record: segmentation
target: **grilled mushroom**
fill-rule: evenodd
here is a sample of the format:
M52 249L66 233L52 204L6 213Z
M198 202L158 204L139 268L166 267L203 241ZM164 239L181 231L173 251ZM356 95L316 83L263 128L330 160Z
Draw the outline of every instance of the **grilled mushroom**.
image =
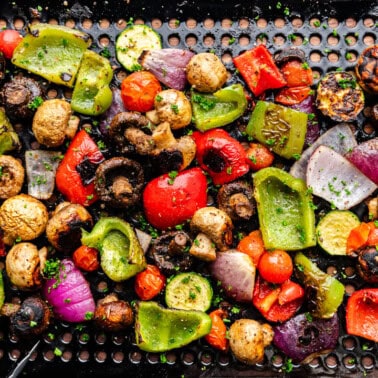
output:
M44 102L41 106L38 107L33 119L32 130L36 138L39 143L48 147L56 147L61 146L64 142L66 137L72 139L76 133L79 125L80 120L78 116L73 116L70 104L64 100L60 99L53 99Z
M51 316L51 312L48 306L44 300L37 296L32 296L25 299L21 304L21 306L8 305L8 315L10 316L10 327L12 332L23 336L24 337L33 337L41 334L46 331L50 323ZM9 309L16 310L12 313L9 312Z
M56 209L52 217L48 221L46 228L46 234L47 238L53 247L62 252L71 252L81 245L81 228L87 229L93 226L93 220L91 215L84 206L77 204L73 204L65 202Z
M0 199L6 199L12 197L16 195L21 191L24 181L25 174L25 170L20 162L15 158L9 155L0 155Z
M151 125L147 117L138 112L121 112L114 116L111 122L108 134L110 139L114 141L119 152L125 154L135 152L141 155L145 155L151 152L155 146L151 135L148 134Z
M377 73L378 69L378 44L367 47L363 50L358 59L355 68L355 70L358 82L364 90L370 93L374 94L378 94L378 77Z
M158 94L155 98L155 109L160 122L168 122L170 126L173 130L179 129L189 125L192 119L192 110L190 102L187 98L183 92L173 89L168 89L158 93Z
M125 329L133 323L134 318L132 309L130 305L127 301L118 299L118 296L114 293L108 295L104 298L98 302L94 315L94 321L96 326L105 330L114 332L115 331L119 331Z
M362 278L367 282L372 283L378 283L378 252L375 246L371 246L363 249L358 252L357 271Z
M251 186L245 182L239 181L229 183L225 184L219 189L217 197L217 201L219 209L225 211L233 221L241 221L250 219L254 215L256 211L256 204L253 195L253 191Z
M279 66L284 64L292 60L297 60L303 63L306 61L306 57L304 52L302 49L295 47L289 47L291 48L286 48L281 51L276 55L274 57L275 63Z
M34 290L38 288L42 285L42 280L41 271L47 258L47 248L44 247L39 250L34 244L27 242L23 242L13 246L8 253L6 257L6 271L11 283L21 290Z
M164 234L154 240L148 252L149 256L155 261L155 263L164 274L168 276L178 272L176 271L188 271L191 267L193 263L193 258L187 251L192 242L188 234L182 231L171 231Z
M196 149L196 145L193 139L189 136L183 136L177 140L175 138L168 122L162 122L153 132L152 137L155 143L155 147L150 154L153 158L152 163L160 173L166 173L172 171L180 171L188 167L195 157Z
M99 165L96 171L95 186L96 191L102 201L109 204L114 207L126 208L134 205L140 200L144 181L143 167L138 162L124 157L114 157L103 162Z
M36 106L34 106L33 102L43 98L43 89L37 81L28 77L20 77L16 76L9 82L5 83L0 93L0 99L5 108L7 116L14 120L24 120L32 118L35 112Z
M11 246L17 238L19 238L24 241L30 241L40 236L45 231L48 219L48 212L46 206L40 201L29 195L22 193L9 198L4 201L0 208L0 227L4 232L4 243Z

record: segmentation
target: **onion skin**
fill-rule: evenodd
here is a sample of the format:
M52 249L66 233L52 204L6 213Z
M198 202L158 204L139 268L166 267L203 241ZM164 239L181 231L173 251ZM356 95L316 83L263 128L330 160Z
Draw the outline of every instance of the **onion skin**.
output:
M95 309L95 302L92 294L90 290L90 286L81 272L74 264L72 260L68 259L63 259L61 263L59 275L59 280L53 278L47 279L42 289L43 295L52 307L56 317L64 321L71 322L81 322L92 319Z

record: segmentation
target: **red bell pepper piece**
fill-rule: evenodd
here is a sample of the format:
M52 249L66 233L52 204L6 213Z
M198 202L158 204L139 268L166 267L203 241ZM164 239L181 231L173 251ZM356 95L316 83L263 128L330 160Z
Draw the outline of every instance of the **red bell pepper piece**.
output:
M212 327L209 333L205 336L205 340L213 347L219 350L223 351L227 351L229 346L229 341L227 337L227 329L223 321L228 315L226 311L222 309L213 310L209 315L212 321Z
M349 297L346 308L346 326L348 334L359 336L373 341L378 343L378 288L367 288L365 289L357 290Z
M143 193L143 204L146 217L150 224L159 229L166 229L180 224L191 218L198 209L207 206L207 182L206 177L200 168L196 167L176 173L176 171L160 176L152 180L147 184Z
M352 255L358 252L359 249L364 248L370 246L374 246L378 244L378 228L374 222L361 222L361 224L353 229L351 231L347 239L347 254Z
M289 280L280 285L274 285L264 280L258 275L255 284L252 302L254 305L268 321L277 322L283 322L291 318L301 306L303 302L305 293L303 288L298 284Z
M95 191L94 182L94 176L96 168L104 159L104 157L96 143L84 129L76 134L69 146L67 151L57 169L56 178L56 184L57 188L63 195L70 202L88 206L98 200L98 196Z
M255 96L259 96L268 89L274 89L283 87L287 84L284 77L276 65L271 54L264 44L258 46L241 54L233 59L234 64Z
M223 129L216 128L203 133L198 131L194 132L192 135L197 147L196 154L196 158L202 169L204 169L211 177L215 185L221 185L233 181L247 173L249 170L249 166L246 161L246 153L242 145L237 140L233 138Z

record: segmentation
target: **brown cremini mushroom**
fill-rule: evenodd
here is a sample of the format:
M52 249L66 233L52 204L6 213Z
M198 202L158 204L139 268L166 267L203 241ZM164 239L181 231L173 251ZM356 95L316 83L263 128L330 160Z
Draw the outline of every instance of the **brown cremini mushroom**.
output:
M22 164L15 158L9 155L0 155L0 199L6 199L16 195L21 191L24 182L25 174L25 170Z
M144 175L142 166L136 161L123 157L114 157L103 162L99 165L96 171L95 186L96 191L102 201L114 207L126 208L135 205L140 200L144 183Z
M358 251L357 268L358 273L364 281L371 283L378 283L378 252L375 246L369 246Z

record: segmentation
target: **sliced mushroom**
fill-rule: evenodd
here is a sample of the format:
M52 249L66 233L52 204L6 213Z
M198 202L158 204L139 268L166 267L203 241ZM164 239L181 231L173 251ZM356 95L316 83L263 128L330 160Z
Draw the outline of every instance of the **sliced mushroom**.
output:
M53 247L58 250L64 252L71 252L81 245L81 232L82 228L87 229L91 228L93 225L93 220L91 215L83 205L68 203L66 206L62 205L48 221L46 228L46 234L47 238Z
M4 232L4 243L11 246L17 238L23 241L30 241L40 236L45 231L48 219L48 212L46 206L40 201L29 195L21 193L5 200L0 208L0 227Z
M358 252L357 271L362 278L367 282L372 283L378 283L378 252L375 246L371 246L363 249Z
M46 331L50 323L51 316L51 312L46 302L38 296L33 296L25 299L17 311L10 315L10 327L13 332L21 335L24 337L33 337L41 334Z
M72 139L78 128L80 120L78 116L73 116L70 104L64 100L60 99L51 99L53 100L44 101L38 108L33 119L32 129L36 138L39 143L48 147L57 147L62 145L67 137Z
M149 134L151 125L147 117L138 112L120 112L111 121L108 134L110 139L114 141L119 152L123 154L136 152L141 155L146 155L152 151L154 147L154 143L151 135Z
M194 240L193 244L190 248L189 253L194 257L200 260L202 260L208 262L215 261L216 257L216 251L215 244L211 241L212 240L203 233L199 233Z
M178 272L176 271L189 271L193 263L193 258L188 252L192 241L187 233L183 231L171 231L164 234L154 240L148 252L149 256L153 259L155 263L164 274L168 276Z
M190 102L183 92L173 89L168 89L158 93L158 94L155 98L155 109L160 122L168 122L170 126L173 130L179 129L189 125L192 119L192 110Z
M28 77L20 77L16 76L9 82L5 83L0 93L0 100L4 106L8 117L14 120L23 120L32 118L35 112L35 107L31 106L34 100L39 97L42 99L43 95L43 89L37 81Z
M305 53L302 49L295 47L289 47L291 48L286 48L281 51L276 55L274 57L275 63L278 65L282 65L287 62L293 60L298 60L303 63L307 60L306 59Z
M218 208L225 211L230 217L233 221L242 221L249 220L256 212L256 204L253 195L253 190L251 186L245 182L239 181L235 181L230 183L225 184L219 189L217 197Z
M27 242L21 242L23 243L16 244L11 248L6 257L6 271L11 283L21 290L34 290L38 288L42 285L42 279L41 270L43 267L47 257L47 248L44 247L39 250L34 244Z
M24 182L25 172L22 164L15 158L9 155L0 155L0 199L6 199L12 197L18 194L21 190Z
M105 330L114 332L115 331L119 331L125 329L133 323L134 317L132 309L130 305L127 301L118 299L118 296L114 293L108 295L104 298L98 302L94 315L94 321L96 326Z
M219 251L225 251L231 247L233 236L232 232L233 228L233 224L231 219L226 212L215 207L209 206L197 210L193 216L190 223L190 228L193 233L203 233L213 242Z
M196 149L196 145L193 139L189 136L183 136L176 140L171 130L171 128L168 122L162 122L153 132L152 137L155 143L155 148L151 151L152 161L153 165L162 173L166 173L172 171L180 171L189 166L195 157Z
M144 183L144 175L142 166L136 161L122 157L114 157L103 162L99 165L96 171L95 186L96 191L102 201L114 207L118 207L125 208L133 206L140 200Z

